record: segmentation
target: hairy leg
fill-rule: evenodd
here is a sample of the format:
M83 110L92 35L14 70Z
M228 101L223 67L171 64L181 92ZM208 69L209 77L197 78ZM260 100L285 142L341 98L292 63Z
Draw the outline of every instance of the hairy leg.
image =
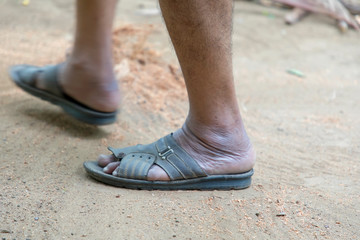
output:
M221 0L217 1L199 0L159 0L165 22L181 66L184 76L189 97L190 110L186 121L181 129L177 130L174 134L176 140L199 164L208 174L240 173L250 170L255 162L255 152L246 133L237 102L233 77L231 45L232 19L232 0ZM100 155L99 164L106 167L104 171L110 173L117 167L118 163L114 162L111 156ZM148 180L169 180L166 174L160 167L154 166L150 169Z
M59 73L59 80L60 84L66 93L80 102L96 110L107 112L115 111L119 105L120 95L113 71L112 54L112 27L115 9L117 0L77 0L77 15L75 41L72 51ZM42 89L44 80L40 74L37 82L37 86Z

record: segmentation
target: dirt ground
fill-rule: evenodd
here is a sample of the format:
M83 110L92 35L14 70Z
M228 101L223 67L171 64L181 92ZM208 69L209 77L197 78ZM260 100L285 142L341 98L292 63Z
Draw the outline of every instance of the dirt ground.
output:
M298 25L289 27L283 24L284 9L268 8L248 2L236 1L234 12L234 67L238 98L246 126L257 151L257 162L252 187L239 191L139 191L114 188L94 181L87 176L82 166L83 161L95 159L98 154L105 153L107 145L119 147L139 143L148 143L174 130L183 122L187 111L186 92L176 69L176 60L160 15L153 11L143 12L143 8L151 10L157 6L155 1L140 1L122 0L118 6L116 25L137 28L141 35L152 25L153 30L146 43L140 41L142 51L132 59L119 59L117 66L119 78L123 78L124 102L117 124L103 127L93 127L78 122L65 115L59 108L25 94L10 81L7 70L10 65L19 63L42 64L55 63L62 60L73 35L74 11L73 0L33 1L26 7L18 0L0 0L0 219L0 239L260 239L360 239L360 166L360 62L359 34L354 31L342 34L335 28L333 20L314 14ZM287 73L288 68L301 70L306 76L302 78ZM153 66L145 68L142 53L151 58L145 66ZM130 43L124 43L120 49L127 49ZM140 87L148 84L147 90Z

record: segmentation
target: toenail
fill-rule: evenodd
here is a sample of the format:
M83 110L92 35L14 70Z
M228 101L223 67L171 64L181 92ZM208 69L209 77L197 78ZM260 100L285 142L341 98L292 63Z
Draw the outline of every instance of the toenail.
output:
M107 172L109 168L107 165L104 169L103 167L103 172Z

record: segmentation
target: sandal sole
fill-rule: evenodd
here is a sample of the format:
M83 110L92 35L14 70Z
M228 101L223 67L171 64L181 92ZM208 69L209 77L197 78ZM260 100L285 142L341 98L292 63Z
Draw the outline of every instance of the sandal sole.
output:
M254 173L253 169L247 172L238 174L218 175L212 175L210 176L184 180L166 181L151 181L131 179L123 178L104 173L101 167L98 166L97 162L92 162L90 161L83 164L85 169L89 175L96 180L101 182L112 186L132 189L145 190L232 190L243 189L248 188L251 184L251 178Z

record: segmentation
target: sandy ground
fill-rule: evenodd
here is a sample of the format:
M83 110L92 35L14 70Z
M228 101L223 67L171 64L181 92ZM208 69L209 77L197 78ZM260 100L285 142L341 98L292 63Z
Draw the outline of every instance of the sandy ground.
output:
M72 37L74 9L70 0L33 1L26 8L17 0L1 0L0 6L0 239L275 239L360 239L360 195L360 104L360 60L359 34L352 31L342 34L335 28L331 19L313 15L294 27L284 26L282 17L287 10L267 8L247 2L236 2L234 20L234 65L238 99L247 128L257 150L258 157L252 187L241 191L184 191L170 192L117 189L94 181L87 176L82 166L83 161L95 159L98 154L106 152L107 145L119 147L139 143L148 143L181 126L187 111L186 93L182 83L171 79L166 83L168 63L177 64L160 16L144 16L137 13L141 1L122 0L118 7L116 26L132 23L141 29L148 29L148 24L152 22L154 29L147 42L162 55L153 65L159 66L155 73L148 69L145 78L140 62L136 65L134 61L120 64L120 70L130 70L124 78L124 104L117 123L106 127L92 127L73 120L56 107L23 93L10 80L7 73L8 66L18 63L45 64L61 61ZM285 71L292 68L301 70L307 77L301 78L289 74ZM148 93L138 87L148 80L153 87ZM142 1L143 7L150 9L157 6L154 1ZM149 75L164 76L149 80ZM154 105L158 111L149 111ZM163 96L159 102L157 95Z

